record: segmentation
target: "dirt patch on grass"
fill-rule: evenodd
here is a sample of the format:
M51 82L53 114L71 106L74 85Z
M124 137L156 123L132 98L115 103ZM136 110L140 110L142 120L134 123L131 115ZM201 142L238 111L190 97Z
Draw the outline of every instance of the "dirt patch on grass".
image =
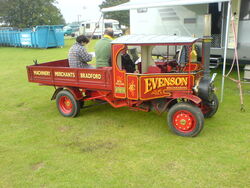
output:
M20 111L28 111L31 109L25 104L27 103L23 102L18 104L17 103L16 107L19 108Z
M21 107L26 103L23 102L18 104L17 103L16 107Z
M31 166L31 168L33 171L37 171L43 168L44 168L45 164L42 162L34 164Z
M109 141L105 141L99 140L98 141L88 142L84 142L76 141L66 145L67 147L76 148L81 152L86 153L97 152L95 151L103 150L107 152L108 152L112 150L117 147L117 144L113 142Z
M102 149L107 150L112 150L115 146L115 144L111 142L103 142L97 141L99 142L90 143L85 146L82 148L81 149L82 152L94 152L94 151Z
M96 122L96 126L101 126L107 128L107 127L111 127L124 128L124 124L120 122L115 121L117 120L109 119L101 119Z
M57 129L61 132L64 133L64 132L68 132L70 129L70 127L68 126L61 126Z
M102 126L107 127L108 126L112 126L116 125L116 122L112 119L107 119L109 118L105 119L101 119L98 121L96 123L97 126Z
M181 167L181 163L180 165L179 163L175 161L170 161L172 162L167 163L165 167L166 167L167 170L172 171L180 170L182 166Z

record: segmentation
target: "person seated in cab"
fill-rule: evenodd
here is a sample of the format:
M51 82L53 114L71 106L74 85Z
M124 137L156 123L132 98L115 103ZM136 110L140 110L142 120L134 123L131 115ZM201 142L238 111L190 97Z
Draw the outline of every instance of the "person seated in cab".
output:
M92 59L92 55L86 51L85 45L89 43L89 39L85 36L83 35L81 35L76 38L76 43L70 48L68 56L69 63L69 67L76 68L95 68L87 63L88 61L89 63Z
M121 52L122 68L122 69L126 70L127 73L134 73L136 69L135 67L135 63L132 60L129 54L128 53L128 49L127 47Z
M112 66L111 63L111 42L113 39L113 29L111 28L107 28L104 33L104 36L96 43L95 47L96 65L97 68L104 67L108 67Z

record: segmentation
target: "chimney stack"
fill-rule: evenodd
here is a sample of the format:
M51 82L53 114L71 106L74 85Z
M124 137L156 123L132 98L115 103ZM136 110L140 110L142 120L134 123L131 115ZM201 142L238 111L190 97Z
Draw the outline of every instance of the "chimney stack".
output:
M203 46L203 53L204 70L204 78L210 79L210 67L209 69L210 61L210 51L212 38L211 37L211 14L207 14L203 17L205 18L204 23L204 33L202 46Z

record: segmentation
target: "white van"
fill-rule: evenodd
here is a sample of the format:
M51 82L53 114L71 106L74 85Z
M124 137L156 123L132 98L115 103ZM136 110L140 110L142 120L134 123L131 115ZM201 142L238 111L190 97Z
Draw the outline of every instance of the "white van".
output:
M80 29L80 34L83 34L90 37L91 36L93 35L94 38L100 38L103 34L104 30L107 28L113 28L114 34L114 36L120 36L123 34L121 29L120 28L119 23L117 20L109 19L103 19L105 20L100 20L99 22L95 20L91 21L88 21L82 22L79 31Z

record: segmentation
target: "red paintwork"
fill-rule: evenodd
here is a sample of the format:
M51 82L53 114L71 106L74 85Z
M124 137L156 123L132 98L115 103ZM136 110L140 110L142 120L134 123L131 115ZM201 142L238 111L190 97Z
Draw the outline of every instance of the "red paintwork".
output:
M197 104L201 103L202 99L197 96L192 94L191 92L182 91L180 92L173 92L172 98L175 99L181 98L190 100L191 101L195 103L196 104Z
M163 73L162 69L157 66L153 65L154 66L149 66L148 71L148 73Z
M180 110L174 113L172 123L177 130L184 133L192 132L195 129L197 121L194 115L188 111L184 110Z
M92 100L96 99L105 100L106 95L104 94L102 94L97 91L93 91L91 92L90 93L89 91L88 96L90 96L84 99L85 101Z
M177 64L176 60L172 59L174 60L164 60L166 61L155 62L155 64L159 69L160 67L161 73L167 73L171 72L171 71L173 68L174 66L176 69Z

